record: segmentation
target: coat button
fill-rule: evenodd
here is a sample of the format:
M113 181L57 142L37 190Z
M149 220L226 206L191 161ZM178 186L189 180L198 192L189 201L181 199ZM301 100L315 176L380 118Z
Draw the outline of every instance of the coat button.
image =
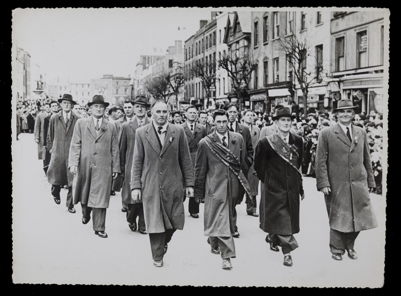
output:
M159 174L161 175L162 173L160 170Z

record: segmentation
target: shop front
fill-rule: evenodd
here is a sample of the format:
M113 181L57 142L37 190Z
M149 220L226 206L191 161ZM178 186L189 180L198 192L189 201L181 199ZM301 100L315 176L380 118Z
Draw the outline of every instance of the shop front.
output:
M315 110L322 111L326 111L326 109L330 107L328 100L328 91L326 86L320 86L316 87L313 87L309 88L307 102L307 108L314 108ZM298 104L300 109L304 109L304 98L303 93L301 89L298 89L297 92Z
M254 111L262 114L266 111L266 107L268 104L266 90L265 90L262 92L250 94L250 109Z

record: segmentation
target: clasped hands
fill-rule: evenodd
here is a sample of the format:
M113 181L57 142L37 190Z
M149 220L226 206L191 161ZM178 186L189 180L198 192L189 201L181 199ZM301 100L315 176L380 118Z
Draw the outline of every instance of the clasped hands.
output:
M75 175L76 173L77 175L77 166L70 166L69 170L70 170L71 173ZM115 179L118 175L118 173L114 172L112 174L112 178Z

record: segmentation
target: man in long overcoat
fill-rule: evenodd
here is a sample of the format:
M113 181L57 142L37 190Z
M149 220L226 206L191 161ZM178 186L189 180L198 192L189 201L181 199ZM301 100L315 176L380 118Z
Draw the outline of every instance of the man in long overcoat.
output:
M182 125L186 134L190 152L193 167L195 167L196 157L197 152L198 148L198 144L201 139L207 135L206 128L202 124L196 123L197 111L196 106L190 105L186 110L186 116L187 120ZM188 201L188 210L191 217L195 218L199 218L199 203L197 203L193 197L190 197Z
M75 125L78 119L77 115L72 110L74 104L76 103L70 94L64 94L63 97L58 100L62 110L58 113L51 116L47 136L47 145L52 148L48 151L51 153L51 157L47 173L48 182L51 184L51 194L53 195L55 203L60 204L60 196L61 186L67 185L68 189L66 205L70 213L75 213L72 194L72 186L73 176L68 169L68 160L71 142Z
M261 187L260 216L260 228L268 234L265 239L270 245L271 250L275 251L279 251L278 246L282 246L282 252L284 255L284 266L292 266L292 262L291 251L297 248L298 244L294 236L300 229L299 225L300 199L304 198L302 182L302 175L299 169L302 163L303 147L303 143L302 138L289 132L291 125L291 114L289 108L283 107L276 110L273 119L278 128L278 132L267 137L262 138L258 143L255 150L255 158L254 167L258 177L263 183Z
M341 260L346 249L351 259L357 259L357 255L354 249L355 240L360 231L377 227L377 221L371 206L369 194L376 186L373 174L366 131L351 124L353 118L355 114L354 107L350 100L340 100L336 110L338 122L332 126L321 130L319 135L316 156L316 173L317 189L324 193L329 220L330 230L330 248L333 260Z
M238 109L237 105L231 103L227 106L228 120L228 129L233 132L236 132L242 135L245 144L246 154L245 165L247 174L253 162L254 152L252 145L252 139L248 127L243 125L238 122ZM235 230L236 230L233 236L237 238L240 236L237 225L237 215L235 207L234 210ZM241 187L242 193L238 198L235 204L240 204L242 201L245 193Z
M153 119L150 124L137 129L136 134L131 180L132 198L136 200L142 200L143 204L145 221L150 240L153 262L156 267L162 267L164 254L166 253L168 244L174 232L178 229L182 230L184 226L184 209L183 202L186 196L193 196L194 174L188 145L184 130L181 126L169 123L167 105L164 101L156 101L152 108Z
M146 115L146 109L149 105L145 96L137 96L133 102L135 116L133 120L129 122L124 122L122 126L119 144L120 154L120 160L121 174L124 178L121 195L123 204L127 205L128 209L126 215L129 228L134 232L137 228L141 234L146 234L146 226L143 211L143 205L141 201L138 202L132 199L130 182L131 182L131 171L133 163L133 159L135 143L135 135L137 129L150 123L150 119ZM138 216L138 224L135 222Z
M198 201L205 200L204 217L204 235L209 236L208 242L211 246L211 252L218 255L221 251L221 256L223 260L222 269L232 269L231 259L236 257L233 235L235 232L235 217L233 215L236 203L242 192L242 184L245 184L249 195L249 184L247 184L246 173L247 165L245 164L247 155L246 154L244 138L238 133L227 131L228 116L224 110L218 110L214 112L215 125L216 130L200 141L196 160L195 175L195 199Z
M38 146L38 159L42 159L44 158L43 151L44 143L43 132L44 118L48 116L50 111L49 109L49 105L50 104L46 103L43 106L43 111L39 112L36 117L34 129L34 139L36 144L37 142Z
M104 118L105 108L110 104L104 101L103 95L95 95L90 103L88 103L92 110L92 115L87 118L82 118L78 120L74 130L69 157L69 169L75 175L74 180L74 204L81 203L82 211L82 224L88 224L90 217L92 211L93 223L93 229L98 236L102 238L109 237L105 231L106 210L109 205L112 180L120 171L118 141L118 134L115 125Z
M50 120L51 116L57 114L59 110L59 105L57 101L51 101L49 105L50 105L50 107L51 113L43 119L43 128L41 131L41 137L43 140L43 168L46 174L47 174L48 169L51 157L51 153L49 152L51 148L50 143L48 143L48 132Z
M246 197L247 210L247 214L255 217L259 217L256 211L257 206L256 197L258 195L259 185L259 180L256 175L253 164L249 169L247 177L248 181L250 185L250 191L251 195ZM260 130L257 125L253 124L253 120L254 112L251 110L246 110L243 116L244 120L244 124L249 130L251 135L252 145L253 149L255 149L260 137Z

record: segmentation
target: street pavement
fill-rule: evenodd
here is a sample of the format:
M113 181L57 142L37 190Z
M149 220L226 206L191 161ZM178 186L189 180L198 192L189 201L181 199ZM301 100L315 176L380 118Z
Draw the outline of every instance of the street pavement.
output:
M184 230L175 232L164 259L164 267L158 268L153 266L148 235L130 231L125 219L125 213L121 212L121 193L111 197L106 219L106 231L110 237L103 239L94 234L91 220L86 226L81 223L81 206L76 204L76 214L69 213L65 205L67 190L61 190L61 205L56 205L50 193L50 188L42 168L42 161L37 159L37 147L31 134L21 134L18 141L13 141L12 147L13 165L13 210L12 214L13 256L13 283L124 285L235 286L280 287L381 287L384 283L385 212L386 197L372 194L371 201L380 226L372 230L361 232L355 246L359 258L353 261L345 255L342 261L333 260L329 251L329 227L323 194L316 191L316 181L312 178L304 178L305 199L301 202L300 223L300 233L295 235L300 247L292 252L294 265L290 267L283 266L283 253L272 252L264 239L266 235L259 227L259 219L246 214L244 201L237 207L240 238L235 239L237 258L232 259L233 270L222 270L221 265L222 261L219 255L212 254L203 232L203 203L200 208L200 219L191 218L188 213L188 200L184 204L186 213Z

